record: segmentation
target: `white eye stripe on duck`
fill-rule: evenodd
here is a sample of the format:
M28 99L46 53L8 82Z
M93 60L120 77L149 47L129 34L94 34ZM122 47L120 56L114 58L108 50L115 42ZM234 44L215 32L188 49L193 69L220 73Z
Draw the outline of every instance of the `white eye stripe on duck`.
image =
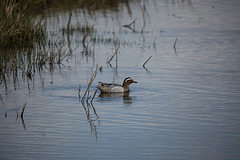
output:
M131 77L127 77L124 81L124 82L128 81L132 81L132 78Z

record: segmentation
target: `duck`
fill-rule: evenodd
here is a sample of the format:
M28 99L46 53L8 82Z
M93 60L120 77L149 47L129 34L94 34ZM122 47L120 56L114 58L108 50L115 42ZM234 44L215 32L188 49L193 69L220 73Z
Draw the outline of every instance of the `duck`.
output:
M102 93L122 93L129 92L130 90L130 89L129 85L133 83L138 83L131 78L132 77L128 77L126 78L125 78L122 85L121 84L111 83L107 83L99 82L99 86L97 87L101 92Z

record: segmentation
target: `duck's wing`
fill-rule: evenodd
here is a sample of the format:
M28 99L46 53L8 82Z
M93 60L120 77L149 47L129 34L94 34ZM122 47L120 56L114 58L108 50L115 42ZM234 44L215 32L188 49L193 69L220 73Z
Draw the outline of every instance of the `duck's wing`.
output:
M108 92L108 93L112 92L112 88L118 86L122 86L119 84L111 83L107 83L99 82L99 83L101 86L96 87L102 92Z
M101 85L97 86L97 88L102 92L110 92L110 84L101 82L97 82Z
M122 86L119 84L113 83L109 83L97 82L102 86L108 87L117 86Z

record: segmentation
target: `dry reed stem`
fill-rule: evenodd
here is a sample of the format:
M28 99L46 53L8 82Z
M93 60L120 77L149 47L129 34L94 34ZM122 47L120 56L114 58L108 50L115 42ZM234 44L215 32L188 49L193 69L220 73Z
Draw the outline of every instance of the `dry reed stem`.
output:
M57 39L56 41L55 39L54 46L58 49L57 43L60 38L60 35Z
M81 97L80 94L81 88L81 84L79 84L78 94L79 98Z
M90 96L89 96L86 101L88 104L88 100L92 97Z
M119 45L118 47L113 55L107 62L107 63L111 63L110 62L114 57L117 53L120 47Z
M115 32L111 32L113 33L113 42L116 50L115 51L115 52L110 59L107 59L106 63L108 63L111 67L110 61L111 63L111 60L115 57L113 56L117 55L117 53L120 47L120 44L118 47L115 37Z
M97 92L98 88L100 84L101 83L99 83L96 90L95 91L93 96L90 102L92 103L93 99L94 99Z
M55 63L60 64L62 60L68 56L68 54L66 55L62 58L61 59L62 54L63 53L68 49L66 48L62 53L62 48L67 44L67 42L65 43L58 49L57 53L54 53L54 51L52 47L51 51L49 47L48 51L45 51L46 55L42 57L39 61L39 63L40 67L44 65L48 61L50 65L53 65ZM50 54L47 58L46 56L48 52L50 52ZM56 63L55 60L57 56L58 54L58 58ZM57 40L55 42L59 40L57 38Z
M95 79L98 72L98 63L96 66L96 71L95 69L94 73L91 74L91 77L87 88L82 98L82 100L83 102L86 95L88 91L89 93L89 89L94 80Z
M130 28L128 27L132 28L130 26L133 24L135 24L135 21L138 19L136 18L129 24L123 25L123 27L127 27Z
M76 46L73 50L72 48L72 52L78 48L80 46Z
M83 45L87 37L92 31L94 27L95 24L93 24L91 28L90 26L90 28L87 32L86 31L82 40Z
M23 119L23 116L26 105L26 102L23 106L22 111L20 117L21 115L21 119Z
M152 56L150 56L145 62L143 65L144 69L145 68L145 64L150 60Z

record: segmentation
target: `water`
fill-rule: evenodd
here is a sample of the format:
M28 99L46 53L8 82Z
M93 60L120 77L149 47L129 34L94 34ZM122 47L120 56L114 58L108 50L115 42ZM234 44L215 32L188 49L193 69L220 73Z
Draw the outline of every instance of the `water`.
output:
M143 36L140 32L143 25L142 14L137 2L130 3L132 13L130 17L125 7L119 14L107 12L106 17L99 13L95 21L89 16L89 22L96 22L95 28L100 36L113 38L111 31L115 32L116 39L120 41L120 48L117 63L115 58L111 61L112 67L106 64L106 60L115 52L113 43L96 43L94 55L82 56L80 47L73 52L74 56L60 68L56 65L51 73L48 69L43 73L35 75L34 80L29 82L25 79L19 78L17 90L14 90L12 79L8 79L8 88L5 92L5 86L1 84L0 131L0 151L1 159L229 159L236 160L240 158L240 80L240 53L239 48L240 42L239 1L164 1L146 2L147 15L146 24ZM100 97L99 91L94 99L93 104L81 103L78 97L78 86L82 84L81 96L85 90L90 78L91 69L97 65L103 66L103 72L99 72L90 89L92 96L98 81L122 83L123 79L130 76L139 83L130 85L131 91L129 95L113 95L109 97ZM62 33L57 29L68 22L68 12L60 12L59 17L55 15L49 15L50 31L56 33L52 37L56 39ZM136 17L136 27L137 33L120 26L130 23ZM75 31L71 38L71 48L75 48L81 39ZM74 19L80 12L77 8L72 17L72 25L78 22ZM22 121L20 116L24 102L27 103ZM143 69L142 64L151 56L153 56ZM173 45L176 38L178 38L175 53Z

